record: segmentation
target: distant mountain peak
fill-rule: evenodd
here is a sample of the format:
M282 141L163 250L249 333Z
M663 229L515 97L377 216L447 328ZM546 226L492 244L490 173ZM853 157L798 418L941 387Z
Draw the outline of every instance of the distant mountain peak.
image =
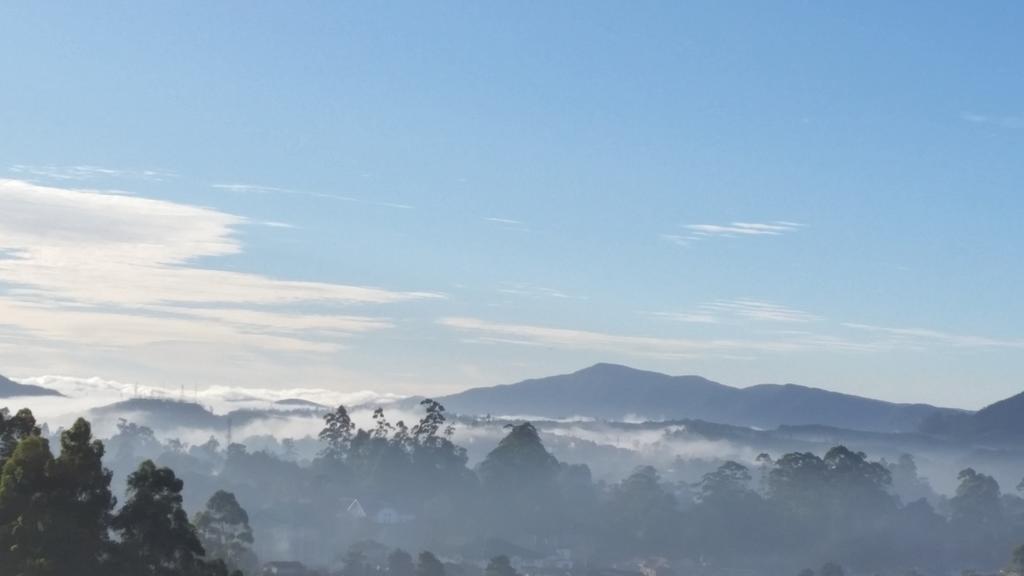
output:
M472 389L439 399L452 411L458 413L527 416L541 418L589 417L610 420L620 420L626 417L654 420L693 419L724 424L762 428L773 428L785 425L824 425L875 432L910 432L918 430L921 422L933 415L959 411L925 405L898 404L794 384L766 384L744 388L733 387L698 376L673 376L612 363L598 363L571 373L526 380L519 383Z
M35 385L21 384L0 375L0 398L7 398L23 396L64 396L60 392L47 388Z
M643 370L616 363L599 362L587 367L579 370L575 373L581 373L593 371L633 371L638 372Z
M610 378L652 378L668 380L687 380L693 382L697 381L718 384L702 376L696 375L680 375L674 376L654 371L637 368L621 364L600 362L590 366L562 376L576 376Z

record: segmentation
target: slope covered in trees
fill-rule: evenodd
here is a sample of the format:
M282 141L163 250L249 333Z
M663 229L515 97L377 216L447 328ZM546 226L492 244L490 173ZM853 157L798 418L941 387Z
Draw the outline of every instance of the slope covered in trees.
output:
M441 576L458 571L466 576L561 573L581 574L602 567L631 566L648 571L671 566L680 574L719 575L745 573L788 576L817 565L818 573L945 574L952 568L995 570L1004 566L1013 546L1024 541L1024 499L1003 492L993 477L969 467L960 473L956 493L947 499L930 491L908 455L897 462L872 461L866 454L838 445L822 455L809 452L760 455L748 461L722 461L691 483L667 478L666 471L643 465L615 483L594 482L586 465L561 462L549 452L538 429L527 421L509 425L498 445L471 469L465 449L452 441L454 430L441 403L424 399L422 417L414 424L391 422L379 408L368 428L358 426L343 405L325 415L319 455L305 462L234 444L223 448L213 441L190 447L176 441L163 444L147 429L124 421L108 443L116 453L111 457L82 418L61 433L56 454L29 411L0 413L0 564L16 575L204 576L257 573L259 563L253 547L263 543L271 561L297 559L343 576ZM106 462L133 463L122 490L114 490ZM186 512L186 485L206 492L205 506L192 517ZM144 454L154 449L162 452L155 462ZM431 550L412 556L400 549Z

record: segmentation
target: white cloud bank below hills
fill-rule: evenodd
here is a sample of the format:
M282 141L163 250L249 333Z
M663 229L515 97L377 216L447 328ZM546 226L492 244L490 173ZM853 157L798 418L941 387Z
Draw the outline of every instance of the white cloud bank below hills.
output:
M285 410L309 407L274 404L281 400L300 399L332 407L342 404L351 407L370 404L389 404L405 397L367 390L345 392L315 387L270 388L216 385L198 388L174 388L133 383L94 377L87 378L58 375L15 378L20 383L40 386L60 392L64 397L35 396L0 399L0 406L5 406L14 411L23 407L31 408L38 418L55 426L67 425L91 409L134 398L149 398L175 400L198 403L216 414L224 414L233 410L248 409L274 409Z
M354 336L393 328L395 322L387 316L354 313L353 308L443 298L442 294L423 291L400 291L377 287L273 278L259 274L217 269L215 259L240 254L244 249L237 230L249 220L210 208L117 193L45 186L18 180L0 179L0 350L5 360L4 370L33 373L53 370L137 376L145 370L114 372L111 359L120 357L124 364L152 365L168 381L190 381L195 373L181 362L182 357L195 364L218 358L258 376L267 367L266 383L284 374L270 367L283 364L280 355L290 355L308 367L297 377L334 376L323 356L343 349Z

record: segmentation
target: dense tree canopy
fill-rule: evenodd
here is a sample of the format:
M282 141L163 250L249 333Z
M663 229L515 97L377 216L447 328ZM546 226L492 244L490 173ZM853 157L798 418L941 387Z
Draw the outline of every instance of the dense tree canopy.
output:
M128 496L124 505L113 520L112 525L120 540L118 568L128 574L139 576L200 576L228 573L223 563L209 563L204 560L205 551L182 505L183 482L170 469L157 467L152 461L146 460L128 479Z
M51 471L52 509L60 538L55 539L54 562L58 573L73 573L83 576L100 576L106 574L104 566L111 552L108 528L116 501L110 490L112 473L103 466L105 452L103 443L93 438L90 423L80 418L61 435L61 453L55 460Z
M57 531L51 503L51 483L48 475L53 463L53 458L46 439L32 435L24 438L18 443L4 464L0 480L0 566L12 570L14 574L35 575L55 574L53 542Z
M344 406L326 416L321 454L312 461L235 444L223 449L215 439L191 448L180 442L160 443L150 429L121 421L112 443L119 447L119 458L143 456L159 445L158 461L144 460L127 478L125 503L117 509L103 443L93 438L89 423L80 419L59 435L60 454L56 455L29 411L0 412L0 444L5 452L0 474L0 565L14 576L226 576L234 569L252 576L259 566L252 550L257 525L239 502L253 502L259 520L286 527L294 543L318 551L347 576L444 576L446 565L429 551L414 558L404 551L370 546L343 546L391 530L413 547L429 541L449 558L464 553L449 542L482 547L491 560L472 573L487 576L517 576L510 555L569 552L576 561L598 566L644 561L645 570L655 570L666 558L700 567L708 574L735 573L796 574L803 566L820 566L813 574L867 573L940 574L950 566L1004 567L1015 576L1024 569L1020 548L1007 565L1007 551L1024 541L1024 499L1002 493L994 477L969 468L961 471L955 495L947 499L935 495L920 477L911 456L900 457L894 464L870 460L864 453L837 446L820 455L809 452L759 456L752 461L718 461L701 471L698 482L680 482L650 466L641 466L619 482L594 482L587 465L561 463L545 446L538 428L527 421L510 425L501 441L471 471L465 450L454 443L452 422L440 403L423 401L424 417L411 426L389 422L382 409L374 410L370 429L356 427ZM162 463L175 462L209 499L191 523L186 513L183 477ZM397 523L388 529L347 513L356 495L370 512L387 509ZM896 483L926 497L904 502L897 497Z
M194 523L201 543L208 557L223 560L229 569L241 571L248 574L255 574L258 568L258 561L251 549L254 539L247 512L239 504L234 494L219 489L212 495L203 511L196 515Z

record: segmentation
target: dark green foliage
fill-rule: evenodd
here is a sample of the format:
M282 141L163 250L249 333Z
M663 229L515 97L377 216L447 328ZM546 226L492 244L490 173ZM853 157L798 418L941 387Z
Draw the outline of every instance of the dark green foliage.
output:
M112 467L122 470L133 470L139 462L147 458L155 458L162 448L152 429L148 427L129 422L122 418L117 422L117 433L107 441L108 452L112 458Z
M388 576L415 576L416 568L411 555L407 552L401 549L395 549L388 555Z
M341 576L370 576L370 571L366 557L362 550L357 546L353 545L347 552L344 558L344 562Z
M968 468L961 471L958 476L960 482L955 495L950 501L953 523L970 527L974 529L991 530L1000 526L1003 520L1000 499L1001 495L998 483L990 476L978 473L973 468Z
M128 497L123 507L113 519L112 526L120 538L119 566L123 572L137 576L198 576L217 569L223 570L223 564L215 568L203 562L204 550L195 531L182 506L182 483L169 468L158 468L152 461L146 460L128 479Z
M749 492L749 485L752 478L748 468L734 461L728 461L715 471L704 475L700 485L700 498L704 502L739 498Z
M1024 574L1024 544L1015 547L1012 553L1011 560L1007 568L1007 572L1015 576L1019 576Z
M344 405L327 415L320 438L326 445L321 457L314 462L312 467L321 485L317 489L345 496L356 494L368 500L383 500L401 509L414 512L423 525L452 527L448 519L463 507L468 508L475 505L476 477L466 466L466 450L450 441L455 428L449 424L442 405L429 399L421 402L425 410L424 417L410 429L402 422L391 424L379 407L373 413L374 427L370 430L358 429L351 421Z
M707 557L722 560L743 555L767 555L777 545L777 537L769 527L773 524L774 512L766 503L761 495L751 489L752 476L748 468L734 461L727 461L715 470L704 475L698 486L697 504L688 512L688 518L685 522L687 541Z
M609 533L601 540L603 553L619 556L632 549L642 554L650 554L663 549L675 540L674 536L677 531L680 518L675 498L662 485L657 470L649 466L641 466L619 484L613 487L607 504L602 513L603 517L618 519L608 527Z
M845 572L841 565L831 562L827 562L820 568L818 572L818 576L844 576Z
M81 418L61 434L61 455L54 460L47 440L35 435L35 426L30 412L23 410L15 418L13 437L22 437L5 463L0 478L0 566L8 567L14 574L104 576L110 573L108 562L111 551L108 530L114 500L109 489L111 474L102 466L103 444L93 439L89 424Z
M325 426L318 436L325 443L324 456L336 459L343 459L348 450L355 427L344 405L339 405L335 411L324 415Z
M445 567L435 555L428 551L422 551L418 557L416 568L415 576L445 576Z
M21 409L13 417L7 408L0 408L0 467L4 464L5 460L11 456L20 440L29 436L36 436L40 435L40 430L31 411L27 409Z
M552 483L558 471L558 462L545 448L535 427L529 421L518 425L508 425L510 431L488 455L478 468L483 486L497 492L502 491L529 490L530 486L544 486Z
M892 510L896 503L888 491L892 481L890 471L881 463L869 461L863 452L854 452L843 446L836 446L828 451L823 459L830 493L840 505L849 504L851 510L862 512L881 513Z
M484 572L484 576L520 576L518 572L512 567L510 560L506 555L500 555L491 558Z
M922 498L933 498L937 496L927 481L920 476L917 465L912 454L901 454L896 462L887 466L891 474L893 491L900 497L903 502L912 502Z
M769 496L788 507L792 513L802 516L813 516L817 510L816 502L820 502L824 496L826 467L822 459L812 453L788 453L777 460L774 467L769 474L768 483Z
M545 533L555 527L557 513L554 504L559 498L559 490L556 481L560 471L560 464L545 448L535 427L528 422L508 427L509 432L479 465L478 471L488 511L488 517L501 521L488 527L506 537L516 537L525 532Z
M56 575L53 551L50 546L55 536L55 527L49 488L51 484L48 475L53 463L48 441L38 436L28 436L18 443L6 461L0 474L0 566L16 575L33 576Z
M949 502L951 513L950 526L957 539L956 545L962 556L969 557L980 563L995 563L1000 555L995 548L986 544L1001 543L1009 547L1008 524L1003 510L1000 487L993 477L978 472L970 467L961 471L958 476L960 483L953 498ZM988 553L980 552L987 549Z
M61 453L54 461L50 474L51 498L54 523L61 536L54 539L54 563L58 573L72 573L83 576L99 576L107 574L105 567L111 548L108 531L115 500L110 490L111 472L103 467L104 445L98 440L93 439L90 424L80 417L72 426L61 434Z
M209 558L222 560L228 568L254 574L258 568L258 560L251 549L254 539L247 512L240 506L234 494L220 490L211 496L204 510L197 515L194 523L201 543Z
M528 422L509 427L506 437L483 459L476 474L466 468L466 452L452 442L452 427L442 405L426 400L424 417L412 427L390 423L378 408L369 430L355 428L342 406L331 414L324 437L335 444L311 465L277 457L288 449L252 450L236 443L221 451L215 440L191 449L177 441L161 446L160 464L172 462L176 471L146 461L129 477L126 505L114 515L109 472L103 467L104 445L93 439L89 424L81 419L60 435L60 455L55 458L28 411L12 416L4 410L0 438L10 450L0 471L0 575L26 576L226 576L241 568L250 576L257 575L250 518L238 501L255 503L253 525L303 529L301 545L324 550L323 562L343 560L343 576L416 576L443 576L447 567L427 551L417 559L396 548L388 557L382 544L352 546L345 556L337 556L338 545L364 539L409 544L423 542L446 553L493 557L482 576L518 576L505 554L529 558L568 549L579 566L599 567L636 561L701 566L700 573L796 574L800 567L825 564L816 574L841 574L840 564L855 574L938 574L973 566L983 573L1005 565L1010 543L1024 540L1024 499L1002 494L994 478L971 469L962 471L956 496L947 500L901 502L893 493L898 477L902 492L932 494L908 455L891 465L869 460L865 454L838 446L819 456L808 452L785 454L775 460L765 453L750 464L715 460L681 475L680 469L665 470L666 482L653 467L641 466L620 482L595 482L586 465L560 463L545 447L539 430ZM154 437L149 429L121 421L115 441L127 452L150 452ZM183 506L181 470L186 472L192 493L214 494L190 525ZM347 518L346 504L358 496L372 518ZM389 507L400 513L392 524L373 526L373 514ZM1024 548L1019 548L1007 568L1007 575L1023 576ZM458 576L480 573L450 565L447 571ZM310 438L302 452L316 453Z

